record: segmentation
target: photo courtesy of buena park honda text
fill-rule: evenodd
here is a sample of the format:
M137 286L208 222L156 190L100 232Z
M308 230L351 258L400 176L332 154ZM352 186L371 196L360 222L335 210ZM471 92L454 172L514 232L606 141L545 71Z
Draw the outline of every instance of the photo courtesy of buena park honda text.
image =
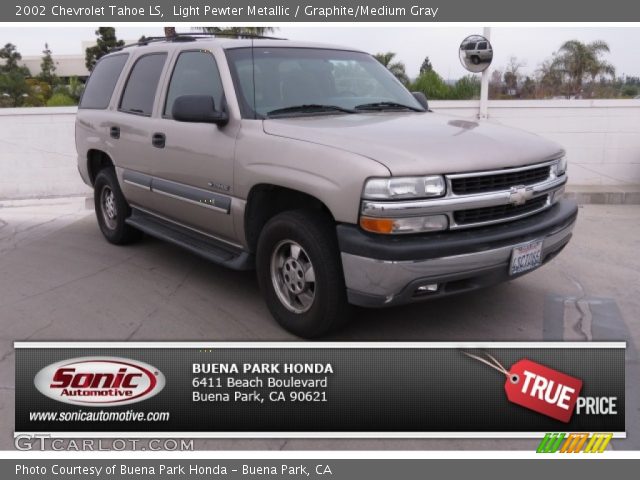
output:
M640 76L640 3L627 1L429 0L18 0L0 3L0 479L125 480L143 478L254 480L414 480L418 478L531 478L569 476L588 480L636 473L640 464Z

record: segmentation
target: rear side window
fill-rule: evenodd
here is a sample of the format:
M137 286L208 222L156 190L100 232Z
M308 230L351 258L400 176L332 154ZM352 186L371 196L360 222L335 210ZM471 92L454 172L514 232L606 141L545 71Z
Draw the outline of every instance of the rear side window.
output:
M115 86L127 60L128 53L105 57L98 61L89 79L85 89L80 103L79 108L94 109L103 109L107 108L114 90Z
M125 112L150 116L152 112L155 95L160 76L167 56L165 52L157 54L150 54L139 58L133 66L123 93L120 104L120 110Z
M215 60L211 53L200 51L188 51L180 54L177 61L171 78L164 111L164 115L171 118L173 104L176 98L185 95L207 95L213 97L216 109L220 109L223 96L223 89L218 68Z

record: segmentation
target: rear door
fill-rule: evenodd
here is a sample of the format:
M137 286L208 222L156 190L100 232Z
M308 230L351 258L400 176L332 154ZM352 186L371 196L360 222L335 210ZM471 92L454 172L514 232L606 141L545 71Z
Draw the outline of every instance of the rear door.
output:
M234 236L233 222L231 214L231 198L233 182L233 168L235 144L238 125L233 122L221 127L208 123L189 123L176 121L172 117L173 102L181 95L207 95L213 97L216 109L224 108L225 96L216 59L210 50L184 50L175 55L169 81L164 91L160 111L153 134L162 139L154 148L153 172L154 210L165 217L202 232L233 242Z

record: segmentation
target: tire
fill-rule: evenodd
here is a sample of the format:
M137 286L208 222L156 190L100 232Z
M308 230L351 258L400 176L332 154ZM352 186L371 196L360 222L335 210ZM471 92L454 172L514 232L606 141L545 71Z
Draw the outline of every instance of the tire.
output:
M471 60L474 65L478 65L480 62L480 57L478 56L473 56L472 55Z
M350 308L347 301L346 290L335 230L335 222L327 215L315 211L297 210L278 214L265 225L259 237L256 258L258 281L271 314L282 327L299 337L316 338L336 330L344 324L348 318Z
M131 210L125 199L119 186L114 168L105 168L98 173L94 184L94 203L97 220L101 231L104 236L111 244L122 245L131 243L141 238L142 232L125 223L126 218L131 214Z

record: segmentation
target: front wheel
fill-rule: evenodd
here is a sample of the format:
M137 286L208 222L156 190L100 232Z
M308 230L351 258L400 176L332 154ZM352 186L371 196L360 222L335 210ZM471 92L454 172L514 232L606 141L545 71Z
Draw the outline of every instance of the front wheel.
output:
M315 338L326 334L338 328L347 319L349 311L346 295L346 290L335 232L335 224L329 216L315 211L300 210L281 213L270 220L265 226L259 238L256 262L259 283L269 309L273 316L284 328L298 336L306 338Z

